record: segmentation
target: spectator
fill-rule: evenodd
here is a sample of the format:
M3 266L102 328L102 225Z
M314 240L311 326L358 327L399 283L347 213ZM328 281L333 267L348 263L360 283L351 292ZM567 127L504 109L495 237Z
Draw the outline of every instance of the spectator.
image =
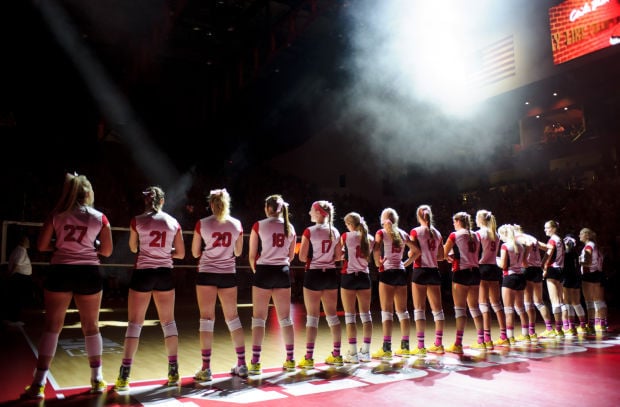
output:
M28 251L30 247L30 241L29 237L24 235L20 239L18 244L11 253L9 258L8 265L9 280L8 283L8 302L7 306L8 316L7 324L10 326L23 326L22 316L22 312L25 306L31 303L33 296L32 271L32 267Z

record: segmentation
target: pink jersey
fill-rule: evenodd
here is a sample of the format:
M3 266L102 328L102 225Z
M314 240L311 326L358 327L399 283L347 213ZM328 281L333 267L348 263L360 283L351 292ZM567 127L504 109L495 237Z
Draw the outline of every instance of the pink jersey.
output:
M80 206L71 210L53 215L53 227L55 232L56 240L55 244L56 250L52 253L51 264L86 265L100 265L100 260L96 252L95 243L96 239L103 227L109 225L109 221L105 215L99 211L89 206Z
M312 256L308 260L306 264L306 269L312 269L335 268L335 253L334 251L340 237L339 233L335 228L331 227L331 239L330 236L330 226L327 224L316 224L316 225L309 227L304 230L303 235L309 240L312 251Z
M507 266L503 270L503 275L522 274L523 261L525 253L525 247L518 243L512 244L505 243L501 245L501 249L506 251L507 257Z
M591 255L592 257L591 264L589 267L589 272L593 272L602 271L602 265L603 259L599 251L598 246L594 241L588 241L582 250L581 257L585 259L585 253L586 249L591 250ZM583 266L581 266L581 273L583 274L585 271Z
M453 241L453 256L452 271L464 270L466 269L477 268L479 264L478 261L480 249L480 242L476 234L466 229L460 229L449 234L448 240Z
M414 268L438 268L437 255L437 250L442 244L442 237L440 233L436 228L432 227L433 234L431 234L431 230L425 226L420 226L411 230L410 233L411 240L417 240L419 246L422 254L414 261Z
M563 268L564 264L564 257L565 249L564 244L561 238L556 235L552 235L547 244L555 248L554 253L551 260L551 267Z
M525 260L528 267L542 267L542 261L541 252L539 247L538 240L534 237L530 235L526 234L521 234L517 236L517 241L525 247L529 247L529 252Z
M290 265L289 251L292 243L296 242L296 236L294 226L289 224L290 229L288 237L284 231L284 219L277 217L269 217L254 223L252 230L257 233L260 241L260 251L257 256L256 264L263 265Z
M131 221L130 228L137 232L140 244L136 262L136 269L145 269L161 267L173 268L172 251L176 233L182 229L178 221L167 213L161 211L159 212L149 212L134 217Z
M369 273L368 262L368 256L364 256L361 252L361 233L357 231L349 232L343 233L342 238L344 244L343 248L346 248L347 254L342 270L342 274L351 274L359 272ZM374 237L368 234L369 246L369 256L372 255L372 251L374 246Z
M195 231L201 235L205 246L199 260L198 269L199 272L221 273L236 273L236 261L234 253L235 244L237 240L243 233L243 229L240 221L230 216L228 216L220 223L213 214L205 218L200 219L196 224Z
M479 239L481 244L482 252L479 262L480 265L485 265L489 264L496 265L496 258L498 254L498 248L500 244L500 240L496 232L495 236L495 240L492 240L490 232L488 228L483 226L476 233Z
M392 237L388 231L384 229L380 229L377 234L382 237L383 251L383 258L384 260L380 271L396 269L403 269L404 271L403 256L404 250L406 246L405 242L409 242L410 238L404 230L397 228L397 233L399 233L403 242L400 247L396 247L393 243Z

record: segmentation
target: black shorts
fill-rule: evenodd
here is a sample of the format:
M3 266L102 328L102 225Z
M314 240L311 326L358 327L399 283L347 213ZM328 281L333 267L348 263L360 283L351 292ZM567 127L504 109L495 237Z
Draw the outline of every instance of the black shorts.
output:
M341 276L341 288L351 290L363 290L371 288L369 273L361 272L355 272L357 273L345 274Z
M198 272L196 278L196 285L215 286L218 288L229 288L237 286L237 282L236 273L218 273L202 272Z
M392 286L406 286L409 282L407 277L407 271L403 269L389 269L379 273L379 281Z
M45 289L54 292L72 292L73 294L90 295L100 292L103 288L103 278L100 266L96 265L71 265L57 264L51 266L49 271L46 276L43 285Z
M594 283L602 283L604 280L604 276L602 272L600 271L596 271L594 272L589 272L582 274L581 279L583 282Z
M422 267L420 268L414 268L411 277L411 282L421 285L441 285L441 275L438 268L432 268Z
M502 281L502 271L500 267L495 264L480 264L479 266L480 276L480 280L485 281L495 281L499 282Z
M330 289L339 289L340 277L339 270L335 268L328 268L326 269L309 269L305 271L304 278L303 287L314 291L318 291Z
M554 279L560 281L562 281L562 270L561 268L553 267L548 267L546 275L546 279Z
M256 271L253 276L253 286L264 289L287 288L291 288L290 273L290 269L288 265L256 265Z
M502 287L504 287L518 291L523 291L526 286L526 282L524 274L512 274L503 276Z
M162 267L157 268L145 269L134 269L130 280L129 287L135 291L141 292L160 291L170 291L175 289L175 285L172 273L172 268Z
M571 289L580 289L581 287L581 280L580 275L576 273L572 273L564 272L562 276L562 283L563 287Z
M542 282L543 278L542 277L543 271L541 267L531 266L532 267L527 267L524 272L524 274L526 281L529 281L534 283L538 283Z
M480 273L479 269L474 267L474 268L465 269L459 270L452 272L452 282L467 286L475 286L480 285Z

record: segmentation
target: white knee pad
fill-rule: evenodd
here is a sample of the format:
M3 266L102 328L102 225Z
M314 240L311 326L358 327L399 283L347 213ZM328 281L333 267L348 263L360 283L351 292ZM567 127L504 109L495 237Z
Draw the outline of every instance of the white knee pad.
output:
M525 311L524 308L519 307L515 307L514 310L515 311L517 315L521 316Z
M385 321L392 321L393 319L393 312L381 311L382 322Z
M562 304L561 307L561 311L564 312L569 312L569 305L567 304Z
M594 301L594 307L596 311L601 310L607 308L606 303L605 301L597 300L598 301Z
M128 338L139 338L141 333L142 326L143 325L130 322L129 321L127 328L125 337Z
M432 312L434 320L435 321L441 321L445 320L445 315L442 308L442 310L438 311L434 311Z
M475 318L481 316L481 313L479 308L469 308L470 313L473 318Z
M42 336L39 342L38 350L39 355L44 356L48 356L52 357L55 355L58 343L59 333L45 332Z
M89 357L102 355L103 346L102 345L102 337L100 333L85 337L85 347L88 358Z
M313 316L308 315L306 318L306 327L309 327L318 328L319 322L319 317Z
M420 320L425 320L425 310L419 309L414 309L414 319L415 321Z
M541 311L546 308L546 305L545 304L541 302L542 303L535 303L535 307L540 311Z
M466 312L465 308L461 307L454 307L455 313L455 318L465 317L466 316Z
M370 311L367 312L359 314L361 319L362 323L367 323L372 322L372 316Z
M293 322L291 318L290 317L286 317L279 320L280 327L285 327L294 325L293 324Z
M214 320L204 319L200 319L199 330L199 331L204 332L213 332L214 330Z
M163 334L164 334L164 338L166 338L174 336L178 336L178 331L177 326L175 321L172 321L162 326Z
M552 304L552 312L555 314L561 313L562 312L562 308L563 304Z
M515 313L514 312L514 308L512 307L506 306L508 307L504 307L504 311L506 315L511 314Z
M587 310L594 310L595 308L595 306L594 301L586 301L586 306Z
M411 319L410 318L408 310L403 311L405 312L398 312L396 313L399 320L399 321Z
M482 313L488 313L489 311L489 305L486 303L479 303L479 308Z
M526 312L533 308L533 307L532 303L526 302L524 304L524 308Z
M266 325L266 321L265 319L257 318L252 317L251 322L251 327L253 328L257 327L264 328Z
M326 320L327 322L329 327L335 326L340 324L340 321L337 315L328 315L326 316Z
M354 313L345 313L345 323L348 324L355 324L356 322L356 314Z
M574 310L577 316L581 317L585 316L585 311L582 306L581 304L576 304L578 305L574 305Z
M502 310L502 308L503 308L501 303L492 303L492 305L491 305L494 312L496 312L496 313Z
M229 321L226 321L226 323L230 332L232 332L238 329L242 329L242 325L240 320L238 317L234 319Z

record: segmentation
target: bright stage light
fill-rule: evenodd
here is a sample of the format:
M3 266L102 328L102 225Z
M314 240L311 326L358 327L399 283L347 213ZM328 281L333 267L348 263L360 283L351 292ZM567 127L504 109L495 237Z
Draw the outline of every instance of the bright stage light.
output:
M362 22L355 39L358 50L358 69L375 71L360 74L377 78L385 84L391 84L396 92L400 95L438 107L445 113L465 118L474 112L483 93L478 91L477 84L473 79L474 75L480 68L479 54L481 49L489 43L485 38L485 29L494 23L494 4L489 0L483 0L474 2L448 1L443 2L400 0L368 3L373 12L366 11L365 16L360 16Z

